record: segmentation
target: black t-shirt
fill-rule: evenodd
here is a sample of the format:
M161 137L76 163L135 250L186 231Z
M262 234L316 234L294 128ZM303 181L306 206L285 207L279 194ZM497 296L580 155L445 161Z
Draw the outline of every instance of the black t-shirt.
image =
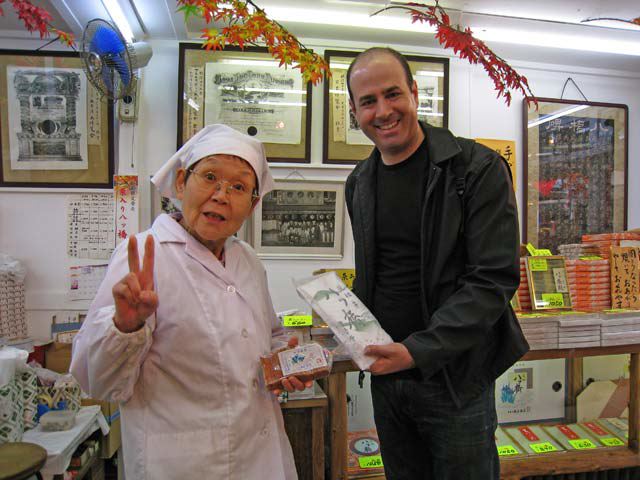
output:
M378 157L376 201L376 222L375 227L377 254L373 313L395 342L400 342L414 332L424 329L420 296L420 265L421 243L420 235L422 206L428 175L427 148L425 140L415 152L403 162L393 165L386 165Z

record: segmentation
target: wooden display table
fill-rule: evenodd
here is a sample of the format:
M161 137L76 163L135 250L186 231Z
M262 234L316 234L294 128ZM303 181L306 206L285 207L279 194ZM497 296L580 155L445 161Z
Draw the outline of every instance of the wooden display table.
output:
M586 452L561 452L515 459L501 458L501 480L517 480L529 476L584 472L640 466L639 443L639 410L638 393L640 373L640 344L618 346L545 350L531 350L520 360L568 359L569 382L567 391L568 407L575 406L575 398L582 386L582 357L622 354L631 354L630 371L629 426L629 447L609 448ZM329 400L330 458L331 480L347 480L347 415L346 392L346 373L360 370L350 361L334 362L332 372L325 382L325 391Z
M327 411L328 399L316 383L316 391L313 398L287 401L281 405L286 432L291 444L299 480L323 480L325 476L324 434Z

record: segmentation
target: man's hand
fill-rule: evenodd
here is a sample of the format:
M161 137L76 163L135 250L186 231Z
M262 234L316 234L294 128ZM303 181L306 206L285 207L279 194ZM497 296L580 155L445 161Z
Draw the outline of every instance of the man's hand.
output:
M379 358L367 369L374 375L380 375L393 373L415 367L415 363L407 348L402 343L394 343L386 345L371 345L365 348L364 354Z
M289 392L296 390L302 391L306 388L310 388L313 384L313 381L309 381L305 383L301 381L295 376L291 375L283 379L282 382L284 389ZM288 348L295 348L298 344L298 337L291 337L288 342ZM276 396L280 394L283 390L277 389L272 391Z
M158 306L158 298L154 288L153 274L154 266L154 241L152 236L148 235L145 242L145 249L142 270L140 266L137 240L135 236L130 237L128 243L128 261L130 273L115 284L112 290L116 309L114 320L115 327L126 334L140 329L144 324L146 319L155 312Z

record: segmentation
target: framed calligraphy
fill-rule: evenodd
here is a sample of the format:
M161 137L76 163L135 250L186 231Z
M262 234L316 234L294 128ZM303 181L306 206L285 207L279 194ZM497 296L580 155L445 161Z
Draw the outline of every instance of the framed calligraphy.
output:
M344 183L332 181L302 181L276 180L276 188L265 196L254 211L252 225L252 244L258 255L264 258L316 258L339 259L343 256L344 202Z
M532 104L529 109L525 98L523 111L524 115L523 200L524 241L557 252L559 245L580 243L582 235L623 231L627 225L627 200L628 110L627 105L542 98L538 98L539 110Z
M304 85L299 70L279 68L277 61L273 60L265 47L247 47L243 50L233 47L227 47L221 51L204 50L201 44L191 43L181 43L179 53L178 128L177 148L181 146L206 124L223 123L237 130L257 138L263 142L270 162L310 163L311 84Z
M0 50L0 98L6 99L0 105L0 116L2 159L0 166L0 187L91 188L111 188L114 169L113 154L113 109L111 104L102 100L99 92L88 82L78 53L45 51Z
M355 164L367 158L372 150L373 144L363 133L349 107L349 96L346 79L347 69L359 52L326 50L325 59L329 63L332 75L324 83L323 163L334 164ZM448 104L449 58L442 58L405 55L418 88L418 117L432 125L442 127L448 127Z

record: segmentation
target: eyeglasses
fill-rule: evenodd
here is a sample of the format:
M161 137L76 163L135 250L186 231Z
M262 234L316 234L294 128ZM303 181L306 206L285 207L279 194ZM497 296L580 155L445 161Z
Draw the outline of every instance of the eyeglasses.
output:
M200 172L193 169L188 169L187 171L194 174L200 187L207 190L214 188L216 192L222 189L225 184L224 191L234 198L240 198L249 196L253 199L259 196L256 189L250 190L251 189L241 182L237 181L232 181L217 178L215 173L211 171Z

